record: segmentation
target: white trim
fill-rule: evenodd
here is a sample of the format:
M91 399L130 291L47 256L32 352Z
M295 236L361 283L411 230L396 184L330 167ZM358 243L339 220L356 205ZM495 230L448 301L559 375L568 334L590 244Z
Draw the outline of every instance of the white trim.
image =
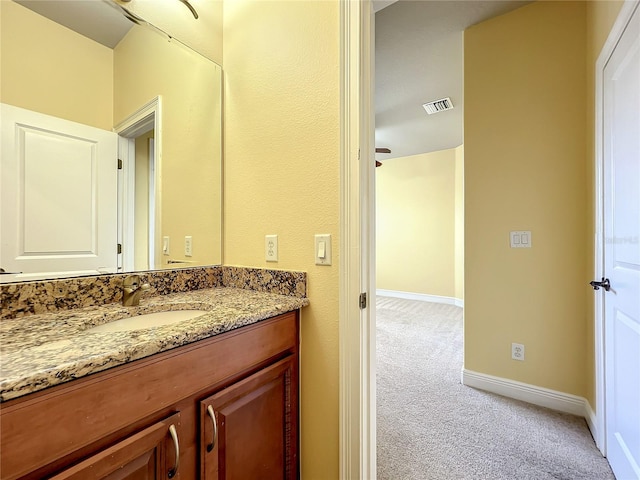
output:
M339 478L343 480L371 479L376 477L375 406L375 326L371 321L373 308L359 309L358 299L361 291L374 295L371 286L373 278L368 268L372 254L370 218L369 187L373 173L373 134L370 122L372 115L370 82L373 77L371 71L372 40L370 26L372 11L370 0L358 1L340 0L341 95L340 224L339 329Z
M159 267L162 262L160 244L162 197L162 97L159 95L151 100L114 127L114 131L124 140L119 146L120 158L127 156L122 183L123 191L119 193L119 199L122 203L119 207L119 212L122 217L119 223L120 231L118 235L119 242L123 244L123 254L122 265L125 271L129 271L133 268L134 220L132 215L127 212L132 212L134 185L135 138L154 128L154 148L155 158L154 163L153 196L155 200L155 217L153 221L155 228L155 268Z
M123 161L123 167L118 173L119 182L118 187L118 243L123 246L121 255L119 255L118 264L119 271L129 272L134 270L134 242L131 240L134 238L135 216L135 209L131 207L135 204L135 138L129 138L118 135L118 158Z
M592 419L591 408L586 398L529 384L464 369L462 369L462 381L464 385L543 407Z
M379 296L389 297L413 300L442 304L453 305L463 308L464 304L463 299L452 297L434 295L400 291L381 289L377 289L375 293Z
M585 414L584 416L587 423L589 429L594 440L598 437L598 420L595 413L587 399L584 399L585 403Z
M594 144L595 152L595 248L595 265L594 278L598 279L604 276L604 257L603 253L604 243L603 190L603 114L603 99L604 69L607 63L632 16L633 12L640 2L636 0L627 0L623 5L596 62L595 73L595 140ZM606 457L606 421L604 412L606 411L605 392L605 350L604 327L604 307L601 294L595 294L594 298L595 352L596 396L596 410L601 414L594 414L594 439L598 448Z
M360 374L362 395L361 406L362 437L361 479L374 479L377 475L377 434L376 366L376 331L375 286L376 280L375 267L376 261L375 238L376 225L375 198L375 111L374 103L375 89L375 13L372 0L360 1L361 46L361 79L360 112L362 120L362 129L360 139L360 176L361 248L363 263L360 273L362 291L368 293L368 307L361 311L360 319L362 327L361 340L362 345Z

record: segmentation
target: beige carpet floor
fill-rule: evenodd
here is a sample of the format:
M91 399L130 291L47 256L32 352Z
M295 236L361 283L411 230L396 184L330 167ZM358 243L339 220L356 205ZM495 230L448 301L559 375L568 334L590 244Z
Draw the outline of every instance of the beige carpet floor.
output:
M462 309L453 306L383 297L377 299L377 464L379 480L472 480L496 480L500 479L527 480L573 479L606 480L614 478L609 466L596 447L584 419L509 399L461 385L460 375L463 362L462 349Z

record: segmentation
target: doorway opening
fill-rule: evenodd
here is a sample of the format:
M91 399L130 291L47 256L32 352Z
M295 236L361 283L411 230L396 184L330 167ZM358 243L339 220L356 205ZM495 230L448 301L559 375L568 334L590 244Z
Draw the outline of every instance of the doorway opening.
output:
M160 236L161 228L161 121L161 97L156 97L122 122L114 129L118 135L118 155L119 160L118 181L118 242L120 246L118 267L120 271L135 271L156 269L161 263L162 248Z

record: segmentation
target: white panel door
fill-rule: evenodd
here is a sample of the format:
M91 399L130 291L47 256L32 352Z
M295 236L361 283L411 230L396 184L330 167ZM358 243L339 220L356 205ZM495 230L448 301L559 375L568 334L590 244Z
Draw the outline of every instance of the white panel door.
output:
M640 12L637 8L604 69L603 97L604 101L603 135L604 183L604 226L605 232L604 261L605 275L610 279L611 289L604 294L605 314L605 397L606 447L607 457L617 478L621 480L640 479Z
M117 271L117 135L111 132L1 103L0 115L2 142L0 154L0 266L7 272L17 273L10 279L27 279L47 272L49 276Z

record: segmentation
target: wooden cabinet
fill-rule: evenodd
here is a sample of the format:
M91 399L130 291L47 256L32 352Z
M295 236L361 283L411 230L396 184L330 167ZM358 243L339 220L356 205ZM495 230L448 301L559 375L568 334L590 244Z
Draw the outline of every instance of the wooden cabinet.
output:
M187 480L216 478L231 479L294 479L298 477L298 312L291 312L273 318L7 402L0 405L0 479L162 479L171 478ZM216 434L210 412L216 420ZM170 473L177 463L178 468L174 475Z
M179 413L170 417L147 428L90 457L76 465L52 477L51 480L80 480L97 479L124 480L147 480L163 478L172 478L179 470L179 439L177 435L176 425L179 421Z
M272 479L295 479L297 471L297 446L293 443L294 437L290 433L297 430L296 391L291 385L297 368L291 358L287 358L223 390L200 402L201 436L200 444L201 462L201 479L211 480Z

